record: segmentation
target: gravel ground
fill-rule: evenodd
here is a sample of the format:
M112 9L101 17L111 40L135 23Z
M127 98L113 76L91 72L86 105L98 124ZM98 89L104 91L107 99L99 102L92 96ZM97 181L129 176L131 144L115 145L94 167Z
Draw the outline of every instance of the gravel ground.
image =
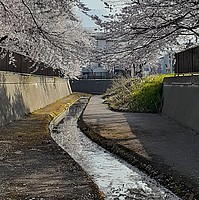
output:
M57 145L51 137L48 129L48 125L52 118L51 115L55 116L63 111L63 108L75 101L78 97L78 95L72 95L34 113L19 121L13 122L0 129L0 199L4 200L27 199L64 199L87 200L102 199L102 198L97 186L93 183L91 179L79 165L64 151Z

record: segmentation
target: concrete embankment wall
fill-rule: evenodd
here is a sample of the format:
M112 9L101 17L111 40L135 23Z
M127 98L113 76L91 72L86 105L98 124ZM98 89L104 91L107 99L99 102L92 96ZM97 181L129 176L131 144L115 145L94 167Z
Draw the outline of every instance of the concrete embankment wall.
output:
M113 80L109 79L84 79L80 80L71 80L70 83L71 87L73 92L82 92L92 94L101 94L105 93L107 89L111 87L112 83Z
M164 82L163 97L163 108L162 113L188 127L196 131L197 132L199 132L199 76L189 76L185 77L173 77L165 78Z
M34 111L52 103L59 99L72 93L71 90L70 85L68 80L63 79L56 77L35 76L31 75L23 75L7 72L0 72L0 126L4 125L14 120L22 118L26 114Z

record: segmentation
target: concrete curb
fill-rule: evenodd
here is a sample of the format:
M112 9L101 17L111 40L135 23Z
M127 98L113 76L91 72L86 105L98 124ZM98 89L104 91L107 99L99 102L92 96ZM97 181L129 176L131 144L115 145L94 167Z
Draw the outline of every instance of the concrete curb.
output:
M65 108L67 109L64 109L64 111L52 119L52 120L49 125L49 129L52 130L52 127L55 126L60 123L60 122L68 112L69 110L69 108Z

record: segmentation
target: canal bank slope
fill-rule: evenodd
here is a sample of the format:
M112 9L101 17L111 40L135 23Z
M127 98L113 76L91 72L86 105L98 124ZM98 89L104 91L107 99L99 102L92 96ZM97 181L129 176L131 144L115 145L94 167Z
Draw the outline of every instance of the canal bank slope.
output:
M134 113L115 112L108 109L108 107L99 96L93 96L79 121L79 124L83 132L99 144L119 156L148 174L157 180L163 185L184 199L188 200L199 199L199 136L195 133L178 125L174 122L158 114Z
M54 103L29 115L25 118L11 123L1 128L0 129L0 199L10 199L14 200L19 199L64 199L87 200L102 199L97 186L93 183L91 179L75 161L63 150L57 145L51 137L48 127L52 119L61 113L81 96L80 94L73 94Z

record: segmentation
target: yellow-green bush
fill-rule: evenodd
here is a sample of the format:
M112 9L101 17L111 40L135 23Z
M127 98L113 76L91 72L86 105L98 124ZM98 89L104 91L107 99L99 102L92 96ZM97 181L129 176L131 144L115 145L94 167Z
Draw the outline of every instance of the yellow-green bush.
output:
M165 76L166 75L157 75L155 76L150 76L145 78L142 82L137 85L132 85L132 90L130 104L130 110L134 112L159 112L161 109L162 100L163 84L163 80Z
M124 78L116 80L112 88L108 90L106 94L104 96L106 101L109 105L112 108L118 110L122 110L134 112L151 112L153 113L161 111L162 103L163 81L164 77L167 76L172 76L170 75L153 75L142 79L130 78Z

